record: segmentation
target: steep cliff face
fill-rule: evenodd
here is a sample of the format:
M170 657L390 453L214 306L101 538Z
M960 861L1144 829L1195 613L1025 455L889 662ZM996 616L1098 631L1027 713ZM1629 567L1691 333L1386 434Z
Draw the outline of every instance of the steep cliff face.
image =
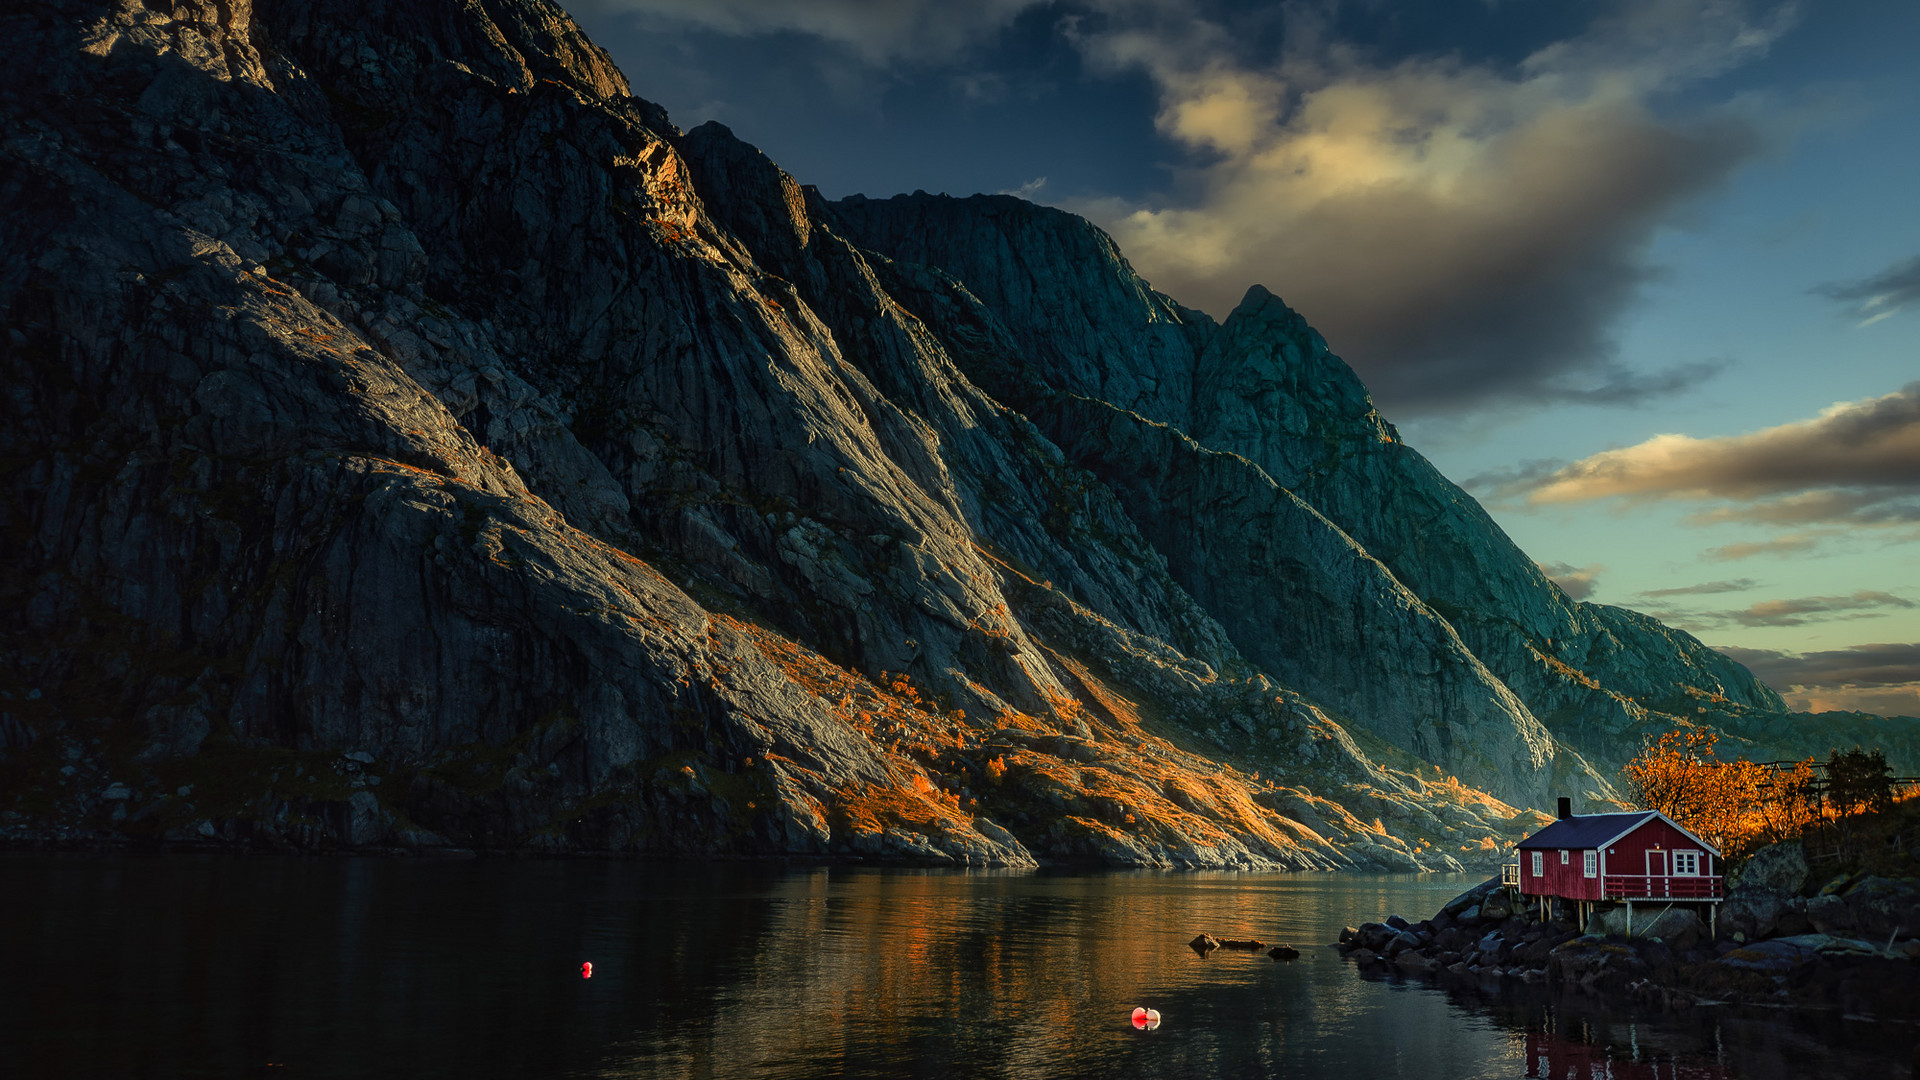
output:
M1418 575L1412 529L1366 509L1361 484L1404 501L1452 492L1380 422L1355 381L1293 314L1260 292L1223 327L1156 295L1084 221L1009 200L915 203L947 216L938 227L825 203L723 128L675 129L554 6L538 0L376 5L321 2L246 5L35 3L0 16L22 62L0 71L0 364L10 387L0 428L0 523L14 550L0 592L17 617L0 629L0 837L28 843L137 841L852 856L977 864L1076 858L1155 866L1448 867L1492 854L1555 785L1606 794L1538 704L1566 683L1515 677L1556 667L1489 648L1464 610L1554 628L1551 647L1632 656L1619 686L1668 694L1675 644L1622 612L1548 605L1523 618L1502 607L1526 589L1444 578L1488 593L1471 609Z
M1037 419L1064 447L1083 447L1119 490L1137 492L1129 505L1148 532L1157 507L1180 507L1195 483L1185 470L1154 470L1109 430L1091 441L1077 438L1086 398L1105 400L1143 383L1135 368L1148 366L1160 380L1132 398L1133 420L1107 419L1101 427L1165 425L1205 449L1237 456L1251 475L1285 490L1325 525L1277 525L1243 514L1234 531L1295 540L1329 525L1387 572L1384 583L1315 579L1294 569L1249 575L1176 542L1186 565L1175 573L1229 627L1248 654L1310 694L1411 751L1519 798L1537 797L1517 776L1501 777L1457 755L1463 745L1544 784L1608 794L1586 760L1616 765L1636 750L1645 731L1704 718L1747 733L1750 715L1783 712L1779 697L1736 664L1689 636L1629 611L1573 602L1524 555L1472 499L1432 468L1376 411L1363 385L1300 315L1257 285L1222 325L1151 292L1098 230L1080 218L1002 197L947 198L914 194L880 201L856 197L833 204L835 219L854 241L901 261L925 263L977 298L1020 360L977 349L964 360L967 371ZM1172 510L1168 536L1190 535L1190 511ZM1031 249L1061 252L1063 260L1039 266L1022 254ZM1386 617L1370 595L1382 588L1397 594ZM1155 351L1125 347L1132 339L1155 342ZM1236 585L1252 579L1264 584L1256 595ZM1271 631L1285 625L1305 642ZM1199 582L1222 570L1215 588Z

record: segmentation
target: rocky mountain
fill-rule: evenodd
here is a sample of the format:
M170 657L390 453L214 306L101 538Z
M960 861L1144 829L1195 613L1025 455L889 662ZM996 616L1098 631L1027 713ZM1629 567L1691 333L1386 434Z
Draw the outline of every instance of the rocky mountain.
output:
M717 124L677 130L554 5L539 0L101 4L58 0L0 13L15 61L0 68L0 364L9 385L0 432L0 526L11 541L0 652L0 837L12 843L144 843L833 856L972 865L1086 859L1126 865L1431 868L1485 860L1555 792L1609 799L1608 768L1677 719L1754 732L1780 727L1781 702L1734 663L1642 615L1571 601L1379 416L1357 379L1300 317L1260 287L1221 325L1154 292L1085 220L1004 197L825 201Z

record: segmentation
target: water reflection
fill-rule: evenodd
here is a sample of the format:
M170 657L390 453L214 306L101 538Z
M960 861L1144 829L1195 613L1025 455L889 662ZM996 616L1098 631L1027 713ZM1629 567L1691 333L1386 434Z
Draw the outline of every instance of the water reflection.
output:
M582 861L19 857L0 859L0 952L15 969L0 985L0 1075L496 1075L626 1077L1201 1077L1773 1077L1821 1072L1899 1076L1888 1038L1721 1017L1683 1023L1609 1015L1592 1002L1512 996L1498 988L1433 989L1392 979L1361 979L1326 946L1342 923L1434 909L1471 880L1445 876L950 873ZM1198 932L1299 945L1305 955L1288 964L1240 951L1198 956L1184 943ZM1160 1011L1160 1028L1136 1030L1135 1007Z

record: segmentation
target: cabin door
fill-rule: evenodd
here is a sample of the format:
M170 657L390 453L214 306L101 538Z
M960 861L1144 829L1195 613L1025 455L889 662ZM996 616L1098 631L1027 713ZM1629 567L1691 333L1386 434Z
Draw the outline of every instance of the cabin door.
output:
M1669 896L1669 863L1668 854L1664 849L1646 852L1647 870L1649 877L1649 894L1664 897Z

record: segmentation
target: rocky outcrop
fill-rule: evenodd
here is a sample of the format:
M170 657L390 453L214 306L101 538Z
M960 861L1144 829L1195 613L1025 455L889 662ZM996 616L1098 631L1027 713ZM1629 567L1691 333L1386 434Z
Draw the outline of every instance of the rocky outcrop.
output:
M1094 439L1079 439L1084 399L1113 405L1143 428L1161 425L1202 448L1236 455L1268 482L1283 488L1384 570L1411 601L1398 603L1413 649L1384 661L1370 649L1321 652L1286 665L1271 654L1270 614L1235 610L1242 599L1283 612L1286 623L1337 638L1364 634L1369 591L1297 587L1289 597L1205 596L1205 564L1175 575L1222 620L1243 652L1334 708L1424 758L1456 769L1455 743L1519 747L1536 784L1516 785L1458 762L1461 773L1519 800L1538 798L1540 786L1608 798L1615 793L1587 759L1616 767L1639 748L1643 734L1673 726L1676 717L1721 722L1739 742L1758 717L1783 711L1779 697L1736 664L1691 637L1633 612L1572 601L1526 557L1475 502L1402 441L1353 373L1299 315L1258 285L1219 326L1148 288L1096 228L1080 219L997 195L958 199L917 194L878 201L857 197L832 204L835 219L855 241L899 261L924 264L955 283L915 309L930 322L993 328L959 358L967 373L1033 417L1045 433L1104 478L1138 476L1128 507L1151 535L1155 505L1180 503L1191 478L1100 440L1116 425L1109 419ZM1426 684L1433 672L1450 682L1499 683L1500 690L1438 709ZM1444 620L1455 643L1436 651L1424 625ZM986 314L955 314L976 297ZM1163 531L1179 532L1189 523L1170 519ZM1259 530L1297 540L1302 531Z
M824 856L958 865L1081 859L1140 866L1430 869L1485 863L1538 819L1515 806L1561 788L1610 793L1581 756L1594 721L1542 710L1566 692L1641 723L1652 695L1771 707L1729 669L1647 620L1564 604L1465 498L1404 447L1324 341L1261 289L1224 326L1155 294L1084 220L1007 199L828 204L717 124L681 132L546 0L134 5L47 1L0 14L20 61L0 72L1 528L14 543L0 593L16 617L0 629L0 839L15 843L136 843Z
M1920 984L1920 881L1855 874L1839 876L1811 899L1787 890L1807 868L1798 841L1765 848L1749 859L1710 926L1689 906L1650 904L1631 911L1620 905L1602 906L1577 927L1568 903L1512 896L1496 877L1468 890L1416 925L1396 915L1342 930L1336 947L1362 970L1385 970L1437 979L1492 983L1514 981L1598 993L1675 1009L1730 1002L1840 1008L1849 1014L1900 1019L1912 1013L1912 996Z
M550 4L493 0L483 5L29 6L4 17L25 61L1 75L5 341L4 526L17 554L0 586L11 606L0 695L0 831L17 842L150 842L808 854L971 864L1081 858L1150 866L1454 867L1525 821L1466 788L1435 800L1409 760L1384 767L1311 700L1264 676L1175 578L1114 493L956 367L946 342L893 296L926 285L839 239L805 189L721 129L680 133Z

